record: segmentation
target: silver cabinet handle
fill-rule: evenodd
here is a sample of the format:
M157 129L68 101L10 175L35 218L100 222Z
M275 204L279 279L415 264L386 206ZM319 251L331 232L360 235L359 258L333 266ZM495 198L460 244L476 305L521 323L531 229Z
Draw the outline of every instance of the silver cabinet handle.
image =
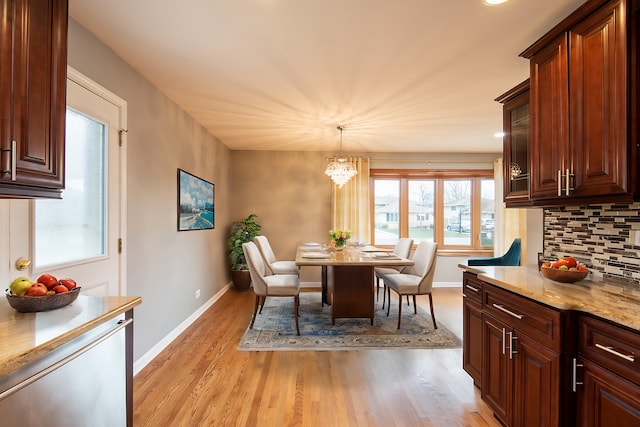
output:
M501 311L510 315L511 316L521 320L522 319L524 318L524 315L521 315L513 312L505 308L501 305L500 305L493 303L492 306L497 309Z
M16 181L16 173L17 153L17 142L14 140L12 140L11 149L11 181Z
M635 359L634 355L626 355L619 352L615 350L611 347L609 347L599 344L596 343L595 346L596 347L602 350L621 358L630 362L634 362L636 360Z
M577 385L582 385L585 383L581 382L577 382L577 368L579 367L583 367L583 364L578 363L576 358L573 358L572 363L572 390L573 392L577 392Z
M502 354L504 355L506 352L506 331L504 327L502 330Z
M119 321L115 327L100 337L71 354L56 362L39 372L27 378L23 381L0 393L0 400L1 400L19 391L78 357L117 333L133 322L133 319L124 319Z
M509 348L509 358L512 359L513 359L514 354L518 353L517 352L516 350L515 352L513 348L514 344L514 340L516 340L518 338L514 336L513 332L508 332L509 338L509 343L510 341Z
M479 292L479 289L470 285L466 284L465 287L475 292Z
M557 185L558 189L557 190L557 194L558 196L562 196L562 176L563 178L562 171L559 169L558 168L557 175Z

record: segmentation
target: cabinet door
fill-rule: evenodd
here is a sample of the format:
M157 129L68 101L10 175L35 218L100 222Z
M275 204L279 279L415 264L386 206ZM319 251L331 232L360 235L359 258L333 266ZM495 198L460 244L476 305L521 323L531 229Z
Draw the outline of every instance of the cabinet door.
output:
M503 151L504 177L504 201L510 206L522 206L529 203L529 170L530 166L529 153L530 130L529 95L529 80L526 80L495 100L503 104L503 128L504 132Z
M583 385L578 390L578 426L587 427L605 426L610 427L624 427L640 425L640 386L634 384L587 360L583 360Z
M12 62L11 99L11 122L4 122L5 112L2 108L2 136L6 139L8 125L11 141L1 141L4 148L15 142L15 174L7 173L8 155L3 156L3 173L0 177L0 184L22 185L55 189L62 189L64 185L64 152L66 93L67 21L67 0L17 0L12 2L13 10L7 11L12 16L4 16L3 21L11 17L13 38L11 49ZM2 78L3 99L5 97L5 75L3 71ZM3 185L0 192L4 193L7 187ZM3 59L7 47L3 45Z
M558 197L558 170L563 172L570 167L568 163L569 151L569 110L568 47L567 36L561 36L538 53L530 58L530 115L531 137L532 142L530 150L531 156L531 185L530 195L532 199L549 198Z
M467 297L463 299L463 368L474 380L474 384L480 388L482 377L482 328L482 309L480 304Z
M506 353L506 334L511 330L508 325L488 315L483 314L483 355L481 397L493 410L496 416L503 421L506 425L510 425L512 407L512 368L511 361Z
M560 355L522 334L518 334L514 339L514 400L513 425L536 427L560 425L560 395L561 387L560 364Z
M604 7L585 19L570 31L570 94L571 144L574 160L572 169L574 173L574 189L569 193L573 196L584 196L623 193L627 193L627 101L626 88L627 76L625 26L623 10L619 1Z

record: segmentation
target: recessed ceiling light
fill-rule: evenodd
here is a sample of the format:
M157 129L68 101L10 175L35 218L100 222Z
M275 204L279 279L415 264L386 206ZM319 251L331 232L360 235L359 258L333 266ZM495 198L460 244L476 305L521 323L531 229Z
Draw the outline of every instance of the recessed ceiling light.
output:
M501 138L505 136L505 133L503 132L498 132L494 134L494 137L499 138Z
M495 5L504 3L508 1L509 0L483 0L483 2L487 5Z

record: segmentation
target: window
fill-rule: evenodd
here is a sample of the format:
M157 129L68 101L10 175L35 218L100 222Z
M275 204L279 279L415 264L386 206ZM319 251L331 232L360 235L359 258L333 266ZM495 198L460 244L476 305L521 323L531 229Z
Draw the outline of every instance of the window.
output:
M372 188L372 214L373 234L370 240L376 245L394 245L399 237L411 237L416 242L427 240L437 242L442 249L463 250L474 250L487 249L493 246L495 226L495 189L492 170L462 170L440 171L404 170L371 170Z
M105 165L106 125L68 108L66 119L66 187L62 200L37 199L35 203L36 221L35 219L36 266L41 267L80 261L105 255Z

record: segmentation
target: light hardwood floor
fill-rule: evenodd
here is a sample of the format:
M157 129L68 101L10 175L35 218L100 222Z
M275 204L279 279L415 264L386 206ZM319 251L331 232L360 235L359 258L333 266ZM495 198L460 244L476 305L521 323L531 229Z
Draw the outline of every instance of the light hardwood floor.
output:
M230 290L186 331L140 372L134 379L134 426L429 426L499 426L491 411L480 399L479 391L473 385L471 378L462 369L462 349L416 350L382 350L271 352L240 352L235 349L250 320L254 298L253 291L241 293ZM436 288L433 295L436 319L460 337L462 330L462 303L461 290L457 288ZM428 299L419 296L417 304L428 310Z

